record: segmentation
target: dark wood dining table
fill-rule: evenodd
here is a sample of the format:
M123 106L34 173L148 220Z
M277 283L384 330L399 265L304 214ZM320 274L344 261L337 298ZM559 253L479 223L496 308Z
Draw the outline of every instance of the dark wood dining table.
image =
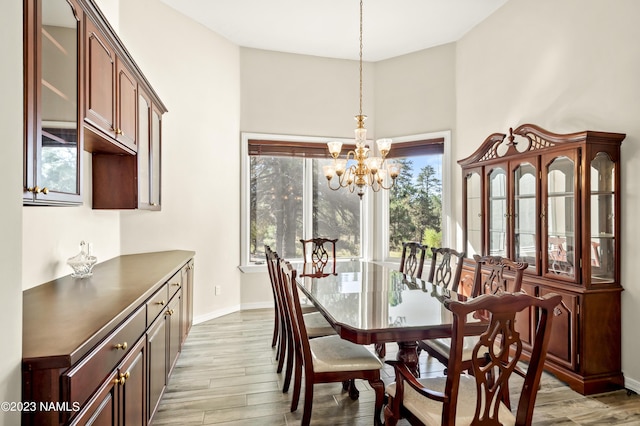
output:
M423 280L410 277L392 268L371 262L354 260L330 262L324 265L296 264L298 286L304 294L317 308L342 338L363 345L394 342L398 344L397 359L406 363L414 372L418 372L418 360L417 341L424 339L450 337L453 315L444 305L445 299L466 300L464 296ZM470 334L481 332L481 326L471 324L469 330Z

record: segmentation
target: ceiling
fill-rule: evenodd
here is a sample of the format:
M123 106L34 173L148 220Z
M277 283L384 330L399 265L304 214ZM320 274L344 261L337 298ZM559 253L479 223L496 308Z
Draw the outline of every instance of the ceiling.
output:
M352 0L160 0L164 3L216 32L237 45L260 49L344 59L359 59L359 1ZM509 0L364 0L363 13L363 60L375 62L458 40L468 31L503 5Z

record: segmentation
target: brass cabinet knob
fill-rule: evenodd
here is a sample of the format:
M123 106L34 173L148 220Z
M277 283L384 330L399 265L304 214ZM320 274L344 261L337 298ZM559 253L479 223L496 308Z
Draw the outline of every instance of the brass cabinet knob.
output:
M172 286L180 286L180 283L178 282L176 283L172 283Z
M126 350L128 346L127 342L125 342L121 344L119 343L115 345L115 349L117 350L122 349L122 350Z
M117 135L121 135L123 133L121 129L120 130L119 128L115 130L115 132Z
M34 186L36 187L29 187L28 186L27 191L30 192L38 194L39 193L48 194L49 190L47 187L40 188L39 186Z
M166 301L162 300L158 302L155 303L158 305L164 306L166 303Z
M174 311L175 310L171 309L169 310L168 310L164 313L167 315L173 315Z
M128 371L125 373L120 373L118 378L115 379L114 382L117 385L123 385L127 382L126 381L130 376L130 372Z

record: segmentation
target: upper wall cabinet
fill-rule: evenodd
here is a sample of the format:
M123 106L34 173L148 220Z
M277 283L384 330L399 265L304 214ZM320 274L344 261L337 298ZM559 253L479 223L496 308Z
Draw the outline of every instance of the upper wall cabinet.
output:
M92 152L92 204L95 209L160 209L160 145L162 116L167 110L93 0L24 0L25 108L24 175L23 204L82 204L82 150ZM141 149L141 157L136 156Z
M87 150L96 151L123 149L124 153L135 153L137 149L136 144L136 118L137 84L132 72L128 70L122 60L117 57L113 48L91 19L87 19L85 35L86 54L85 69L86 82L85 91L85 117L86 129L90 132L86 134ZM102 146L105 140L117 141L111 149Z
M74 0L26 0L25 5L25 23L24 27L25 47L25 120L23 202L27 204L81 204L81 157L83 142L79 124L81 120L80 108L81 102L78 89L82 84L82 74L80 70L80 63L83 57L81 47L83 11Z

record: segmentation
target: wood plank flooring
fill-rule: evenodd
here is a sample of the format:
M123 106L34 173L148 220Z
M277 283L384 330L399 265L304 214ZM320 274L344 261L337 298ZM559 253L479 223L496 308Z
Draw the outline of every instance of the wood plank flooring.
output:
M297 412L289 412L290 395L281 392L282 374L276 374L275 350L270 346L273 327L273 310L264 309L238 312L193 326L156 415L154 425L290 426L300 424L303 404L302 399ZM599 425L640 425L640 395L628 395L625 390L588 397L576 393L552 376L545 373L542 387L538 393L533 424L538 426ZM342 392L341 384L323 384L315 386L312 425L336 426L341 425L373 425L373 392L366 381L356 381L361 397L356 401L351 401L346 393ZM442 365L423 353L420 360L421 374L442 374ZM382 373L385 383L393 381L392 370L387 366ZM396 345L387 344L387 359L395 359ZM408 425L403 421L400 425Z

